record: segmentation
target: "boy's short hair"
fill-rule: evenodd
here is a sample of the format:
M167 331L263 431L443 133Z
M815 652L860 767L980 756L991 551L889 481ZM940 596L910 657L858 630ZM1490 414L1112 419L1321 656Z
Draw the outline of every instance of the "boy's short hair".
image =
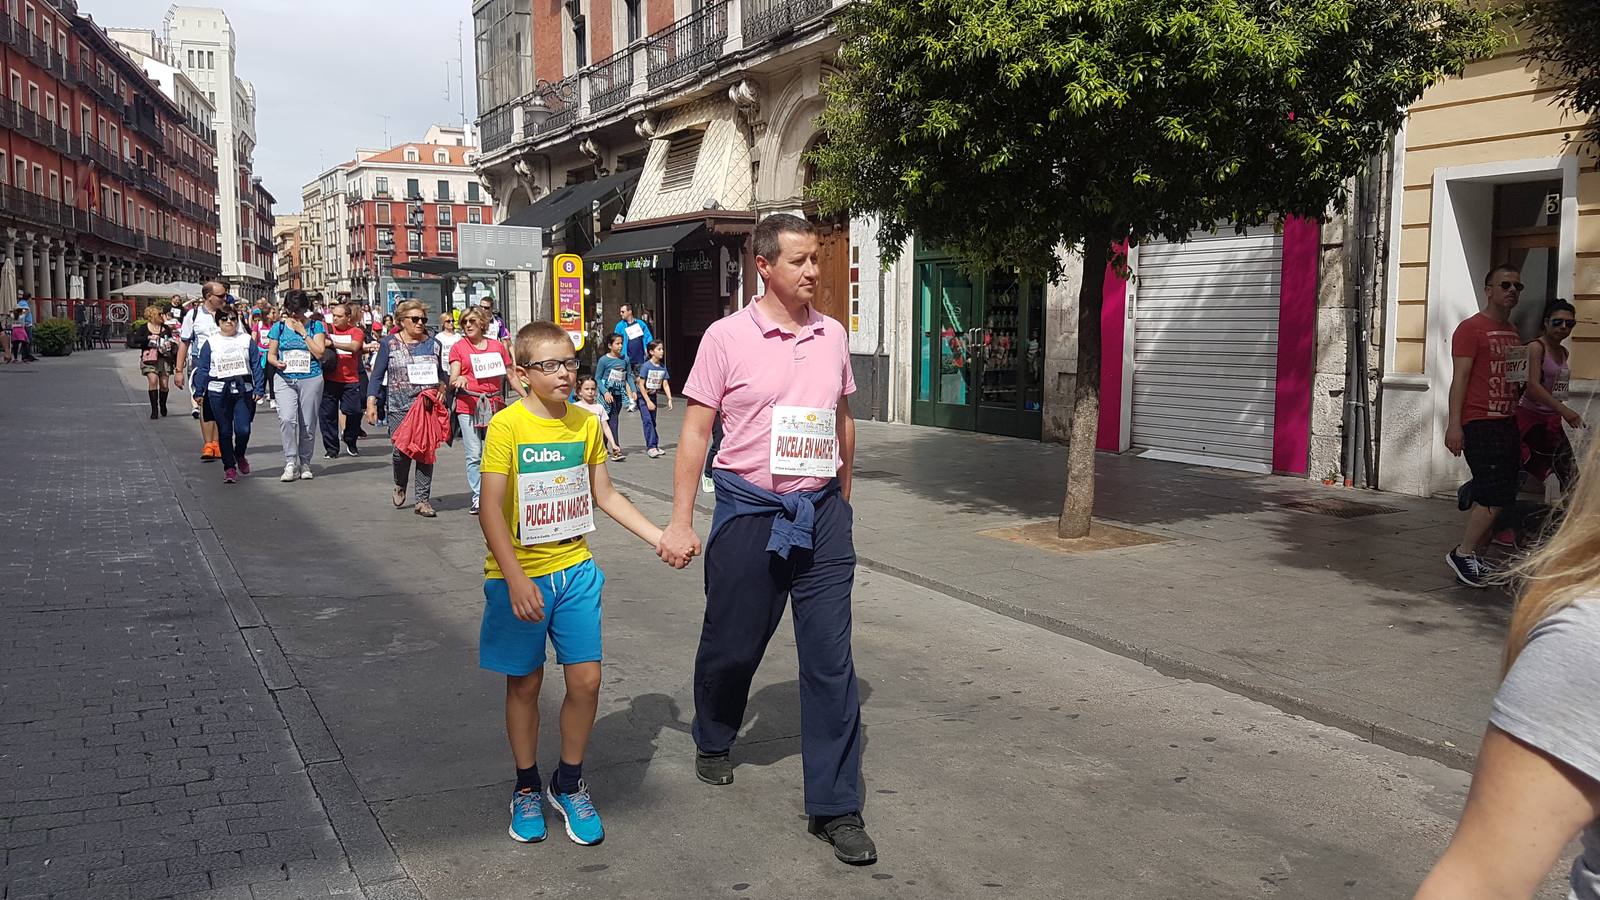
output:
M648 353L652 352L656 349L663 346L663 342L660 340L653 340L646 345L646 352Z
M552 342L562 342L571 345L571 340L567 331L552 321L534 321L525 325L518 331L514 340L514 363L525 368L535 361L534 354L537 347L542 344Z

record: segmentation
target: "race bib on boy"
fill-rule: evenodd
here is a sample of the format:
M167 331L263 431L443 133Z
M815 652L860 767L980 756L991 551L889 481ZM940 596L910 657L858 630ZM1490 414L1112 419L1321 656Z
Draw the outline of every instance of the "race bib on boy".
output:
M838 441L835 425L835 409L778 406L773 409L769 461L771 473L775 475L806 476L829 478L834 477L838 468Z
M643 338L644 330L642 325L637 322L626 326L625 331L628 340L639 340Z
M584 441L517 445L517 481L518 537L524 547L566 540L594 531L592 500Z
M285 374L309 374L311 367L311 355L309 350L297 350L285 350L282 357L285 364Z
M470 353L470 361L473 375L476 380L485 380L495 377L502 377L507 374L503 356L497 353L491 352L487 353Z
M1506 383L1525 385L1529 378L1529 355L1527 346L1505 348L1505 379Z
M407 364L406 368L408 381L414 386L434 385L438 383L437 357L431 356L415 357Z
M660 370L654 370L646 373L646 387L647 391L652 393L659 392L661 389L665 373Z
M213 362L211 369L211 375L216 378L229 378L247 375L249 371L246 356L242 351L218 356Z

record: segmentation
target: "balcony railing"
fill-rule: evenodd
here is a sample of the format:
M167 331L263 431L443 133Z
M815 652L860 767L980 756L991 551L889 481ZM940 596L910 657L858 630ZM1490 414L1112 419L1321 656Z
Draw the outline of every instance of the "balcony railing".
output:
M624 102L630 94L634 78L632 49L625 49L596 64L589 72L589 106L591 115Z
M831 0L742 0L742 30L746 46L750 46L760 41L792 31L795 27L828 11L831 7Z
M558 130L571 124L576 120L579 106L579 74L572 74L554 83L544 82L535 90L534 99L542 100L545 108L551 113L537 128L537 132L541 133Z
M140 236L132 230L113 222L98 214L90 213L89 217L90 232L100 239L130 247L142 247Z
M649 38L647 84L651 89L673 82L715 62L721 55L727 31L728 0L723 0L687 16Z
M39 224L72 229L80 228L80 211L43 195L36 194L19 187L8 185L0 185L0 218L18 219Z
M86 135L80 135L79 140L82 156L87 157L95 163L107 174L116 175L120 172L120 159L103 145Z
M119 115L125 105L121 97L111 85L102 80L96 72L84 63L80 62L78 69L80 83L89 88L98 98L112 107Z
M479 123L481 143L484 153L492 153L510 144L513 139L513 107L508 105L492 111L481 118Z
M150 254L165 259L179 259L176 245L164 239L151 237L146 239L147 250Z

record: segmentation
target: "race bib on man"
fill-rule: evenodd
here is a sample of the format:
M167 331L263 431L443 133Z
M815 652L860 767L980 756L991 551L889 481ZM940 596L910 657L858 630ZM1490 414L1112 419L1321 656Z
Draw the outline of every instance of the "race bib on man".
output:
M242 351L220 355L214 360L210 370L213 377L220 378L229 378L247 375L249 371L246 355Z
M1505 348L1505 379L1506 383L1525 385L1529 379L1529 355L1527 346Z
M580 536L594 530L592 499L584 441L541 444L518 444L517 451L518 538L524 547L557 542Z
M495 377L502 377L507 374L504 359L499 353L488 352L490 353L476 353L470 354L470 362L474 378L478 380L485 380Z
M649 372L646 376L646 388L648 392L654 393L660 391L662 386L665 373L659 370Z
M773 409L769 461L771 474L777 475L803 476L832 478L838 470L838 440L835 425L836 410L832 409L778 406Z
M283 356L285 367L284 371L288 374L309 374L311 369L311 355L309 350L296 350L284 351Z
M642 324L636 322L626 326L625 332L629 341L643 339L644 331Z
M413 358L406 367L408 381L414 386L432 385L437 384L439 379L437 365L437 358L432 356Z

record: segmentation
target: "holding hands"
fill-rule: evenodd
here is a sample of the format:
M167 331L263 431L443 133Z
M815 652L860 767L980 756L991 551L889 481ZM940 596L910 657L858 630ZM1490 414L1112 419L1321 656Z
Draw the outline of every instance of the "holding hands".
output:
M657 555L665 562L674 568L679 569L686 567L693 558L702 552L702 544L690 526L674 521L667 526L657 544Z

